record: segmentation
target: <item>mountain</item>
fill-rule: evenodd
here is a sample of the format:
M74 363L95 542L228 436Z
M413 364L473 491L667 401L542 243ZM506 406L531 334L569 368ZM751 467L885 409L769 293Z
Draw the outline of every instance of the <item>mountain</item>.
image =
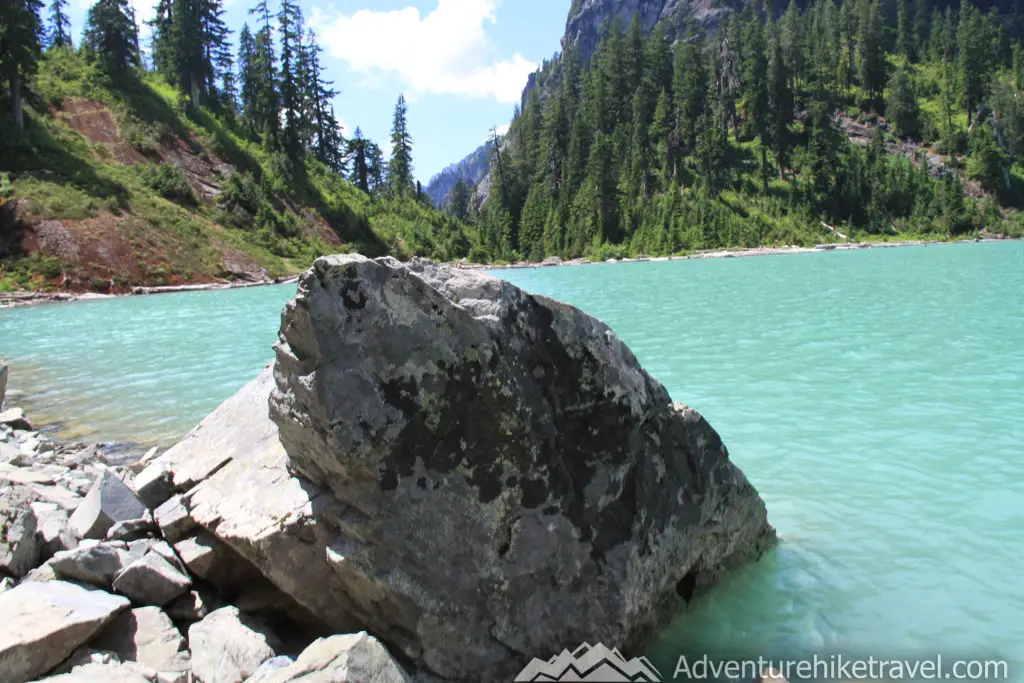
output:
M644 35L648 37L657 23L664 23L670 38L675 38L684 28L684 19L689 19L704 27L715 26L724 15L742 8L746 0L638 0L574 0L570 10L562 43L563 51L573 42L577 45L582 61L587 61L595 51L607 26L617 17L626 26L637 16Z
M15 132L5 116L0 117L0 291L52 288L125 292L136 286L169 286L236 281L262 281L296 274L322 254L355 251L370 255L427 256L444 261L464 257L473 245L468 228L419 200L367 194L321 163L307 156L301 164L290 164L282 153L270 151L240 122L240 116L215 107L184 111L181 94L158 73L136 71L115 80L82 54L61 48L45 51L32 82L24 135Z
M476 186L488 175L492 158L493 142L488 142L483 144L462 160L449 166L431 179L426 190L435 207L442 209L446 207L450 200L450 192L460 178L471 188Z

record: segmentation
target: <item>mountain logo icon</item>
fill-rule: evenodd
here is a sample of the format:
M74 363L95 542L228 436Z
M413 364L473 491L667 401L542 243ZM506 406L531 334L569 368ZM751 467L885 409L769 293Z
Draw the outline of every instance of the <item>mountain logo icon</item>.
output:
M541 683L566 682L566 681L600 683L660 683L662 679L660 673L647 658L643 656L627 661L617 649L610 649L601 644L593 645L585 643L574 651L564 650L549 660L533 659L515 679L516 682Z

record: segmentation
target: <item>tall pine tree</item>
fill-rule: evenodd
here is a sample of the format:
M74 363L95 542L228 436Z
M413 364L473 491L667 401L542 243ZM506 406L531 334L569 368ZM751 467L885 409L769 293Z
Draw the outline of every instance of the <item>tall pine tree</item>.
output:
M400 95L394 111L391 142L392 146L391 160L389 166L389 179L392 191L397 196L406 196L412 188L413 177L412 156L412 140L408 131L407 120L407 107L404 95Z
M134 68L140 65L140 58L138 42L138 32L133 11L127 0L100 0L89 10L84 35L84 42L87 50L91 57L99 61L110 75L122 79Z
M70 20L67 14L67 8L68 4L67 0L51 0L49 9L50 23L49 45L51 48L72 47L71 26Z
M24 119L22 103L22 87L26 80L34 73L41 51L42 28L39 16L42 6L41 0L4 0L0 7L0 71L10 90L12 107L12 118L16 130L20 131L24 130Z

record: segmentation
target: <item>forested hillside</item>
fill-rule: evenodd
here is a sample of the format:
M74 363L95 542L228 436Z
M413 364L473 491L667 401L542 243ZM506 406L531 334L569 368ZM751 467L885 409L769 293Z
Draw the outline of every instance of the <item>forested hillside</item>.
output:
M294 0L272 7L264 0L251 10L254 27L242 26L235 40L222 19L222 0L160 0L148 60L141 55L135 18L128 0L99 0L90 10L81 45L73 45L65 0L5 0L0 6L0 101L11 114L0 121L0 289L59 287L121 292L132 286L263 279L297 273L320 254L356 250L371 255L422 255L444 260L466 256L476 235L461 222L434 209L413 178L412 143L407 132L405 99L400 98L394 115L391 160L384 160L380 147L357 131L344 140L332 107L336 92L323 76L319 45Z
M692 28L673 44L663 21L646 38L637 19L628 27L613 19L591 60L581 61L577 46L569 40L564 53L544 65L491 168L491 200L475 218L484 239L483 252L504 259L674 253L705 248L812 243L837 239L835 232L863 240L898 235L950 238L982 232L1022 234L1024 218L1018 210L1024 193L1024 61L1017 16L983 11L968 3L954 8L926 0L810 1L804 9L794 1L785 11L757 1L723 19L713 34Z

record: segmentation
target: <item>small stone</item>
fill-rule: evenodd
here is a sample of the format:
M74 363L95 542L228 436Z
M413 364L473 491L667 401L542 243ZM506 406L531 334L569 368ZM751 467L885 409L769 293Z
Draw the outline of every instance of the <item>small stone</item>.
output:
M161 606L181 595L191 587L191 580L172 566L169 562L158 554L150 552L145 557L130 564L114 579L113 586L115 591L127 596L139 605L148 605Z
M202 619L210 613L210 609L206 600L204 600L200 592L196 590L192 590L187 593L177 598L167 605L165 609L168 615L173 619L179 621L197 621Z
M15 584L13 579L9 577L5 577L2 579L0 579L0 593L5 592L14 588Z
M169 544L162 540L150 540L150 550L155 553L159 554L180 572L187 575L190 572L187 566Z
M35 502L30 505L37 519L37 530L42 544L41 553L41 559L46 560L51 558L58 552L76 549L78 545L78 540L70 529L68 512L55 503L43 502Z
M0 409L2 409L6 395L8 380L8 366L6 362L0 359Z
M307 647L292 665L249 678L249 683L288 683L300 681L321 681L333 683L363 683L369 681L376 683L410 683L410 679L382 644L365 632L354 634L338 635L317 640Z
M172 474L165 464L157 462L150 465L137 475L133 482L134 488L138 496L149 509L156 509L174 495L174 490Z
M73 550L58 553L46 563L58 578L85 583L109 590L115 577L128 563L127 555L124 550L105 543L90 546L84 543Z
M182 501L182 497L179 493L154 510L154 517L165 539L172 544L182 540L188 536L197 526L195 522L190 516Z
M201 621L190 626L188 632L189 645L192 653L192 671L204 683L238 683L247 679L266 661L276 656L275 648L279 646L279 642L272 632L261 622L243 614L236 607L224 607L211 613Z
M52 670L101 629L116 614L129 607L129 600L100 591L92 591L70 583L54 581L46 583L23 583L12 590L0 594L0 680L15 682L32 680Z
M0 424L5 424L15 430L21 430L28 431L32 430L31 422L26 418L22 409L15 407L0 412Z
M69 672L44 679L34 683L153 683L160 680L157 673L145 666L132 662L120 663L112 662L92 662L77 666Z
M143 518L147 512L145 505L136 496L134 492L109 471L104 471L93 485L85 499L72 516L70 522L71 526L81 538L103 538L111 527L117 522Z
M108 540L112 540L135 541L144 538L157 531L157 526L147 510L145 516L139 519L121 521L114 524L108 531L106 536Z
M154 447L146 452L139 460L129 465L129 467L133 473L138 474L144 470L153 460L155 460L159 452L158 448Z
M37 520L34 513L28 503L30 493L25 489L19 487L6 490L0 498L0 572L17 577L24 577L38 562L42 548L37 532Z

